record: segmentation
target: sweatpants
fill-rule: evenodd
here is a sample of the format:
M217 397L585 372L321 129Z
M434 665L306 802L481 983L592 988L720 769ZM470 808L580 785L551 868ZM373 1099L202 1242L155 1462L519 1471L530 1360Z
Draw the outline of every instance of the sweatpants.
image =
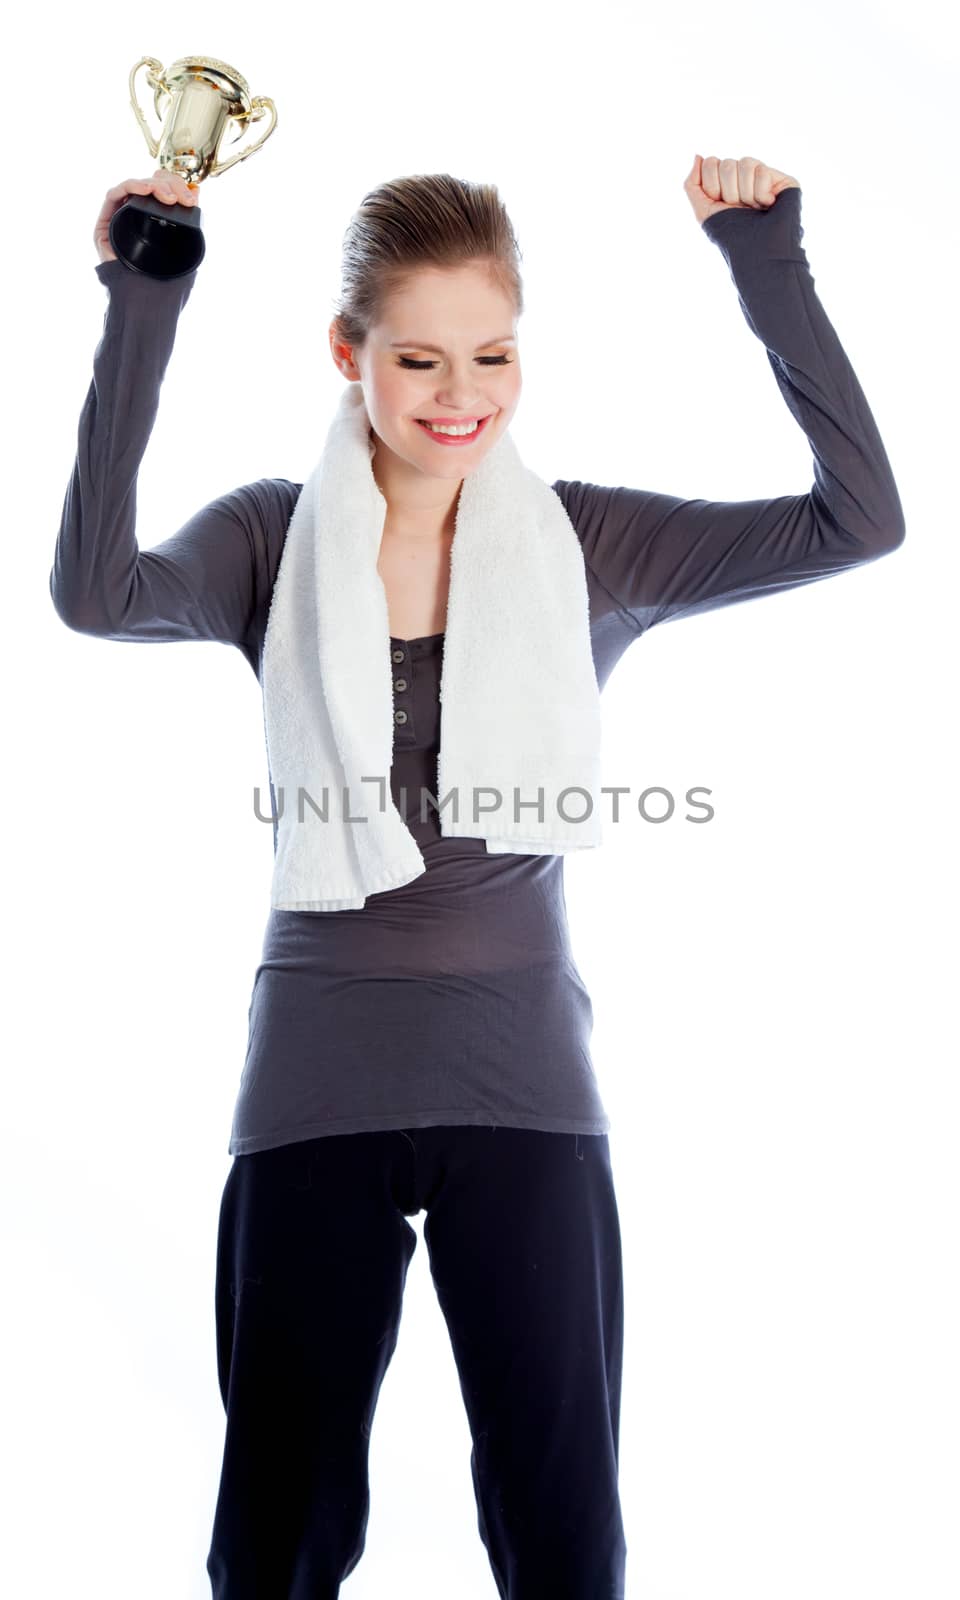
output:
M481 1537L501 1600L623 1600L626 1547L617 1482L623 1339L622 1255L608 1137L467 1124L324 1136L235 1157L224 1186L218 1228L215 1301L218 1375L226 1416L224 1452L207 1567L215 1600L332 1600L363 1554L369 1510L368 1452L379 1390L397 1341L406 1274L419 1236L407 1219L423 1210L430 1271L448 1329L472 1440L470 1465Z

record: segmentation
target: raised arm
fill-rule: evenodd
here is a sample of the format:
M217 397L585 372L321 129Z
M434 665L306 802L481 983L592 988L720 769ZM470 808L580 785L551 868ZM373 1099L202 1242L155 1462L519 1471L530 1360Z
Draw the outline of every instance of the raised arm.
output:
M707 218L701 228L724 254L748 325L765 345L772 370L785 401L806 435L813 454L813 484L808 494L725 502L681 498L644 490L565 481L555 484L581 539L586 562L637 630L824 578L889 553L901 544L906 534L901 503L885 449L860 384L817 295L802 244L799 186L783 190L768 210L730 208Z
M179 316L192 290L197 272L175 280L152 280L115 259L98 263L95 269L109 296L102 335L94 356L92 381L81 413L75 466L66 493L50 579L50 592L59 617L73 630L109 639L134 642L212 640L239 646L254 666L248 639L267 571L261 483L236 488L205 505L164 543L141 553L136 536L136 478L157 414L161 387L174 342Z

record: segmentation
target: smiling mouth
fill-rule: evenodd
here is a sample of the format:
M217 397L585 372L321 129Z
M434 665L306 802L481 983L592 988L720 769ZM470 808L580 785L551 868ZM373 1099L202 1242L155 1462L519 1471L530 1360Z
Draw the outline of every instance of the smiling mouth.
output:
M463 434L452 434L443 432L438 428L431 427L426 419L414 418L415 422L420 426L432 437L442 440L449 440L455 442L465 442L478 438L489 422L493 414L478 419L464 419L472 421L476 420L476 426L470 432ZM463 424L450 424L451 428L465 425Z

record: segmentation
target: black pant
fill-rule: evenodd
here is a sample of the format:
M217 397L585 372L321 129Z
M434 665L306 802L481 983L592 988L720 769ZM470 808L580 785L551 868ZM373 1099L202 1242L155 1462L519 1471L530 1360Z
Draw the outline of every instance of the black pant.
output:
M623 1600L626 1548L617 1484L623 1323L621 1241L607 1137L457 1124L321 1137L235 1157L222 1194L217 1251L216 1313L219 1381L227 1416L222 1472L207 1567L215 1600L332 1600L363 1554L369 1509L368 1450L379 1389L396 1345L405 1279L418 1236L406 1219L422 1210L432 1276L448 1328L473 1441L470 1461L481 1537L502 1600Z

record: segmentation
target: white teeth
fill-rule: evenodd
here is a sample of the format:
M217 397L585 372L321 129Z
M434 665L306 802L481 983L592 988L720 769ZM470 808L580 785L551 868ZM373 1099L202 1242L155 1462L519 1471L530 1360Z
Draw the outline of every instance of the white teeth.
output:
M480 426L478 422L456 426L448 425L434 425L425 421L423 423L430 431L458 436L466 435L475 431Z

